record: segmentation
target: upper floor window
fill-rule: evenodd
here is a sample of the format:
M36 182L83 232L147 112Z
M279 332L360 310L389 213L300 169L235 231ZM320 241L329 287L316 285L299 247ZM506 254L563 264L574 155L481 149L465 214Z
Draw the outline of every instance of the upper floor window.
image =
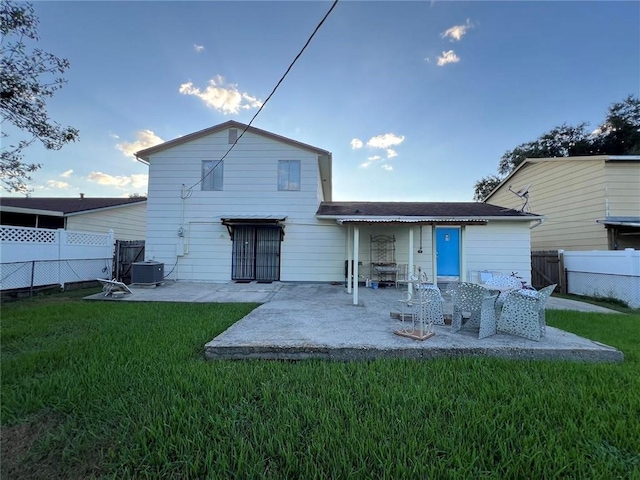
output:
M201 190L206 191L219 191L223 190L223 170L224 162L219 162L210 160L202 161L202 175Z
M278 160L278 191L300 191L300 179L301 173L300 160Z

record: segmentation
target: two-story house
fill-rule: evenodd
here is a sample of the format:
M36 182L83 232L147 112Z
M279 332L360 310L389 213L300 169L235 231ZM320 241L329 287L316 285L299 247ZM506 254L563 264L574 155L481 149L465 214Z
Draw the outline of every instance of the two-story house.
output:
M510 208L519 208L523 201L513 193L523 189L528 189L528 208L545 216L544 223L532 231L531 243L533 250L623 250L627 248L640 249L640 156L615 156L602 155L592 156L545 158L530 158L525 160L505 178L487 197L484 201Z
M332 202L332 154L328 151L252 127L230 121L138 152L136 158L149 165L146 259L164 262L168 278L177 280L222 282L233 281L343 282L348 275L360 279L392 273L392 281L402 265L409 270L420 268L431 278L465 278L481 269L508 273L515 271L530 280L530 229L540 222L541 216L481 203Z

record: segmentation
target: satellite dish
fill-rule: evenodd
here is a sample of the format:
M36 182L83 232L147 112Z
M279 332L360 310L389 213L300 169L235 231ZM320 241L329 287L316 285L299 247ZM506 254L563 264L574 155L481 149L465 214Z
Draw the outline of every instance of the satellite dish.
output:
M531 211L528 205L529 199L529 190L532 184L531 183L526 186L516 191L512 189L511 184L508 189L522 200L522 205L520 211L523 212L526 210L527 212Z

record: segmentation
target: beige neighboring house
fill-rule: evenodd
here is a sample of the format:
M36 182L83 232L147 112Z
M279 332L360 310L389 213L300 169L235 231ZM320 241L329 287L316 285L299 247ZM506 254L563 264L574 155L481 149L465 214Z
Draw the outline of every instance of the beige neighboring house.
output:
M601 155L551 158L528 158L501 182L485 199L486 203L517 209L521 208L525 200L514 193L528 191L528 210L545 216L545 221L531 232L531 250L622 250L626 248L640 249L640 156L615 156Z
M147 198L143 197L127 198L95 197L87 197L82 195L74 198L56 197L42 197L22 198L4 197L0 199L0 224L5 225L54 229L60 229L99 233L106 233L110 230L114 230L114 240L144 240L146 235Z

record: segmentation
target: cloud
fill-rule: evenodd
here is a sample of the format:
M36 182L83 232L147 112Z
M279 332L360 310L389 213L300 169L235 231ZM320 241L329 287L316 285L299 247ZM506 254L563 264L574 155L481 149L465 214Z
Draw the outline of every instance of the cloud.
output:
M49 188L62 189L67 189L71 186L68 183L54 180L48 180L47 179L46 184Z
M121 138L116 134L109 132L109 136L112 138L117 139Z
M393 149L386 149L387 159L390 159L395 157L398 155L396 151Z
M382 157L378 155L375 155L368 157L367 160L359 165L363 168L367 168L374 163L379 161L382 160Z
M148 183L148 175L144 174L135 174L128 176L114 176L100 172L91 172L87 178L91 181L103 185L112 186L120 189L129 188L139 188L143 187L146 188Z
M137 140L133 142L124 142L116 144L116 148L124 153L125 155L133 157L135 152L157 145L165 141L159 137L151 130L140 130L135 133Z
M218 75L209 81L209 84L203 91L194 86L192 82L188 82L181 85L179 89L180 93L186 95L192 95L199 98L209 107L226 114L235 114L239 113L240 109L260 108L264 104L254 96L239 91L236 84L229 84L225 85L225 80L223 76Z
M398 136L392 133L388 133L386 134L380 135L373 137L367 142L367 146L375 148L381 148L386 149L394 145L398 145L404 141L405 137L403 136Z
M443 52L442 56L438 56L437 66L443 66L450 63L456 63L460 61L460 59L455 53L453 50L448 50L450 51Z
M353 150L354 149L359 149L363 147L363 142L360 140L356 138L353 138L350 143Z
M392 166L388 164L385 164L381 165L381 168L385 169L383 170L391 171L393 170L393 166Z
M61 177L65 178L69 178L73 172L73 170L71 169L62 173L60 176Z
M193 46L194 50L198 53L201 53L205 48L204 46L195 44Z
M460 41L467 32L467 30L473 28L473 24L471 24L470 19L467 19L466 23L462 25L456 25L447 29L441 34L441 38L449 38L451 42Z

